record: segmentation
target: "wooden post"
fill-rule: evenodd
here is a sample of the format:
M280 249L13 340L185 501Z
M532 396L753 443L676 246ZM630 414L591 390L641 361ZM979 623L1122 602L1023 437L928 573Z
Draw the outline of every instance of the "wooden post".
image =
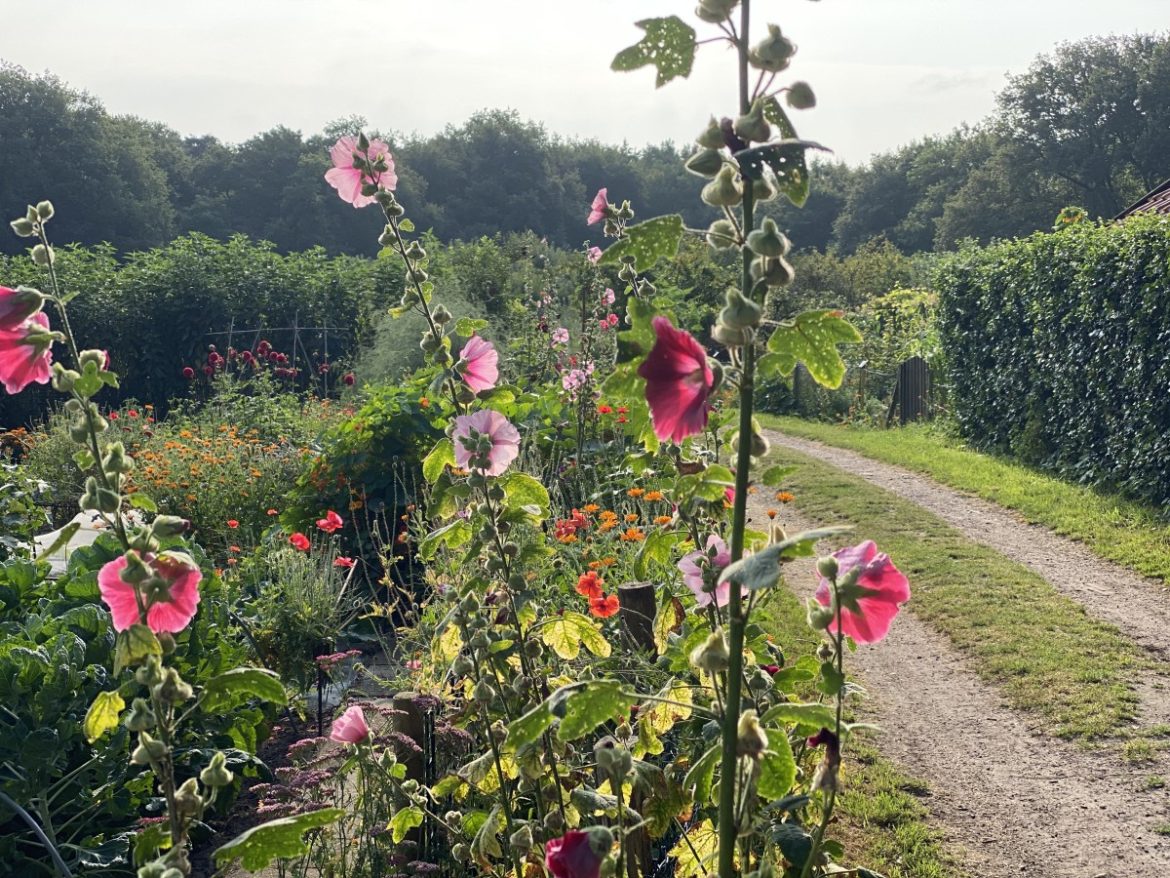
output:
M636 648L653 656L658 655L654 639L653 626L657 609L655 584L647 582L621 584L618 589L620 608L619 612L622 629Z
M408 754L399 754L400 761L406 766L406 777L417 781L421 784L426 782L425 774L426 754L425 714L420 704L418 693L410 691L396 693L392 700L393 709L400 713L393 718L392 726L394 730L409 737L418 746L418 751L412 751Z

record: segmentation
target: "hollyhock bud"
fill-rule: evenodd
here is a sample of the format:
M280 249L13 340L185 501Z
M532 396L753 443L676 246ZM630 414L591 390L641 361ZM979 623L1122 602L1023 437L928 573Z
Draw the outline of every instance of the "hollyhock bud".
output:
M818 559L816 566L817 570L821 577L831 580L836 579L839 570L837 559L832 556L826 556Z
M781 34L780 27L771 23L768 27L769 35L749 51L749 61L753 67L770 72L780 72L788 67L796 50L795 45Z
M510 846L514 849L521 852L526 852L534 846L534 840L532 830L530 824L524 824L521 828L512 833L509 839Z
M715 177L723 166L723 156L717 149L702 148L691 156L685 163L686 171L701 177L711 178Z
M711 673L720 672L727 669L729 662L729 651L722 631L717 631L710 634L706 640L692 651L689 657L690 663L701 670Z
M734 132L746 142L765 142L771 137L771 128L764 116L764 103L763 99L757 99L752 105L748 112L738 117L734 124Z
M760 227L748 234L746 242L749 248L755 253L761 256L776 258L786 256L790 249L790 242L780 231L774 220L770 217L766 217Z
M751 263L751 273L753 278L765 282L769 287L778 288L790 285L795 278L795 273L791 265L784 258L769 258L759 257Z
M46 200L38 203L35 208L38 217L41 222L46 222L54 216L54 207L50 201Z
M26 218L20 218L10 222L10 226L15 234L20 237L31 237L36 234L36 228L35 223Z
M697 137L696 141L700 147L716 150L723 148L725 145L723 135L718 121L711 116L707 128Z
M737 751L739 755L758 759L768 747L769 740L766 733L759 723L757 713L753 710L746 710L741 714L737 729Z
M742 198L742 189L736 178L736 171L729 166L724 166L713 180L702 188L701 197L705 204L715 207L731 207L739 204Z
M720 312L718 317L719 323L735 330L758 327L763 315L763 309L753 301L746 299L736 288L728 288L725 294L726 305Z
M178 705L190 700L194 695L192 686L181 679L177 670L173 667L166 669L164 679L155 689L156 695L163 701Z
M811 109L816 106L816 96L808 82L798 81L789 87L787 94L787 104L794 109L799 110Z
M187 779L175 792L174 800L176 809L181 815L189 817L196 817L202 810L204 803L199 791L197 779L192 777Z
M124 721L125 728L133 732L142 732L147 731L155 726L157 722L157 718L146 700L142 698L135 698L132 703L131 710Z
M163 742L155 739L146 731L141 731L139 735L139 743L132 753L131 762L136 765L146 766L161 759L166 755L167 747Z
M213 789L226 786L232 783L235 774L226 768L226 755L221 751L217 751L212 757L208 765L200 772L199 779L206 786Z
M706 241L712 248L720 250L730 248L736 244L737 237L735 225L728 219L718 219L711 224L706 235Z
M632 756L628 748L610 736L604 736L594 746L594 753L599 770L610 779L612 787L616 789L628 775L633 767Z
M53 249L41 243L39 243L32 248L31 257L34 263L41 267L47 267L53 264L55 257Z

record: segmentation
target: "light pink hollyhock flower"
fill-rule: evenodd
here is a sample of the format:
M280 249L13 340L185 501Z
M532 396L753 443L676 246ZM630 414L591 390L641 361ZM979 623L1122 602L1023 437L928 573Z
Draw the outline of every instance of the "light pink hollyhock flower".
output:
M475 334L467 342L461 351L459 369L466 384L476 393L494 388L499 377L498 366L498 354L492 344Z
M710 605L714 599L717 606L724 607L729 602L730 582L719 583L714 592L707 590L707 579L704 575L704 571L709 571L709 577L712 582L717 580L719 572L730 564L731 556L725 541L716 534L710 534L707 540L705 550L697 550L687 554L677 564L678 569L682 572L684 584L694 593L698 606L703 607Z
M601 259L602 251L600 247L595 246L588 249L586 254L587 258L591 263L596 264Z
M374 203L375 197L363 195L361 190L364 183L372 183L393 191L397 183L394 163L387 144L377 138L369 142L368 159L372 163L383 157L389 168L385 171L369 176L360 169L353 167L353 154L358 151L357 137L346 136L339 139L329 152L334 167L326 172L325 178L343 200L358 208Z
M198 586L203 574L190 556L182 552L166 551L157 555L147 554L141 557L150 569L165 585L163 599L156 599L148 605L146 624L155 633L177 633L186 628L195 614L200 598ZM123 631L140 622L139 610L136 587L122 579L121 575L128 565L127 557L124 555L103 565L98 575L98 584L102 599L110 609L115 631ZM150 600L144 596L144 602Z
M606 288L602 295L601 300L602 304L608 306L613 304L616 298L614 290L611 288Z
M552 332L551 337L551 342L552 346L565 345L569 343L570 337L569 330L564 327L559 327Z
M894 565L887 554L879 552L874 541L866 541L854 547L843 548L832 554L838 563L838 583L842 582L856 567L860 570L855 587L842 586L841 630L858 643L876 643L885 637L902 604L911 599L908 579ZM832 587L828 580L822 577L815 595L817 601L824 606L831 606ZM836 633L835 619L828 629Z
M501 413L485 409L456 418L453 436L456 465L466 469L477 469L472 464L473 453L464 442L468 442L474 449L477 436L489 436L491 441L487 468L482 470L484 475L497 476L504 472L519 453L520 433Z
M42 336L49 331L49 320L43 312L37 312L14 328L0 327L0 380L9 394L18 394L32 383L45 384L50 381L52 360L51 341L45 338L30 341L30 336Z
M591 205L591 210L588 217L587 225L593 225L605 219L608 209L607 188L600 188L596 194Z
M347 709L343 714L333 721L329 738L334 742L350 744L360 744L370 739L370 731L362 710L359 706L354 705Z
M702 432L707 423L709 404L708 399L714 384L713 371L708 367L705 349L688 333L675 328L667 317L658 316L652 322L657 338L654 347L638 369L638 374L646 380L646 398L651 411L655 433L660 440L672 439L676 444L689 436Z
M8 330L16 330L27 320L40 310L43 304L43 297L39 292L26 288L13 289L0 286L0 328Z

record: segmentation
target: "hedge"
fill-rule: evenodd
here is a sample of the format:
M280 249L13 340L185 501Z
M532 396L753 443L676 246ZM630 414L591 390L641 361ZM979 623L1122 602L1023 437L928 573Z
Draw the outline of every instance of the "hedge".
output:
M1040 234L983 248L967 247L940 266L935 281L940 294L940 334L949 364L952 400L963 434L977 446L1009 453L1083 482L1116 488L1159 505L1170 505L1170 217L1140 216L1112 225L1081 223L1053 234Z

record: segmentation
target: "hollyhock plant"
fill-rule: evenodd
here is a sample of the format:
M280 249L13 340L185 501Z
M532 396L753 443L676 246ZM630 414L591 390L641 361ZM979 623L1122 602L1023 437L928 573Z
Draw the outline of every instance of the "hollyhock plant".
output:
M605 219L608 212L608 207L607 188L600 188L596 194L591 205L591 209L587 221L587 225L593 225Z
M51 347L53 339L50 333L48 317L42 312L37 312L15 327L0 327L0 380L9 394L18 394L31 383L46 384L50 381L52 373L52 358Z
M457 368L467 386L477 393L494 388L499 377L498 364L498 353L492 344L475 334L467 341L462 350Z
M552 331L551 338L551 344L554 346L561 346L569 344L570 337L569 330L564 327L560 327Z
M324 517L316 521L316 526L322 531L328 534L333 534L342 528L344 521L338 513L330 509Z
M487 437L490 441L490 449L486 451L487 465L482 471L484 475L493 476L501 475L519 454L520 433L500 412L484 409L469 415L462 415L456 418L453 436L456 465L465 469L480 469L483 461L473 464L473 457L477 456L473 450L479 437Z
M329 738L336 743L359 744L367 741L372 737L362 709L355 705L349 708L333 722Z
M856 642L866 644L876 643L885 637L902 604L910 599L910 590L907 578L894 565L887 554L879 552L874 541L866 541L856 546L841 549L832 554L838 565L838 591L841 601L841 630ZM814 598L823 606L830 606L832 599L832 584L822 576ZM847 584L856 569L856 585ZM836 634L837 625L834 619L828 629Z
M675 328L667 317L654 317L652 325L656 334L656 343L637 371L646 381L646 398L651 411L655 433L660 440L670 439L677 443L704 430L707 423L710 395L714 386L714 375L708 364L705 350L689 333Z
M326 172L325 178L343 200L359 209L375 202L375 197L362 194L363 184L373 184L389 190L395 189L397 182L394 162L387 144L378 139L371 140L366 155L371 165L381 159L387 164L387 171L373 171L372 176L363 169L354 167L354 153L360 153L358 139L352 136L346 136L339 139L329 151L334 166Z
M155 633L177 633L186 628L195 614L200 598L198 587L202 577L200 569L186 553L171 551L144 555L130 550L162 584L159 588L151 587L149 578L141 588L123 579L122 575L129 565L128 556L124 555L104 565L98 573L98 586L104 603L110 608L113 624L116 631L124 631L141 621L139 599L146 608L146 624Z
M551 839L545 844L546 866L553 878L599 878L601 865L608 850L598 850L604 847L604 835L609 835L610 846L612 846L612 837L606 829L604 833L576 830L569 830L562 837ZM594 834L599 836L600 844L594 842Z
M713 592L708 589L705 573L709 572L713 583L717 578L717 573L730 564L731 556L729 549L724 540L716 534L710 534L704 550L696 550L686 555L676 565L683 575L684 583L695 595L698 606L707 607L714 601L718 607L726 607L730 596L730 582L720 583Z
M45 299L38 291L25 287L19 287L15 289L0 286L0 329L16 330L27 320L40 310Z
M593 246L588 249L586 253L587 258L592 264L596 264L601 258L603 252L599 246Z

